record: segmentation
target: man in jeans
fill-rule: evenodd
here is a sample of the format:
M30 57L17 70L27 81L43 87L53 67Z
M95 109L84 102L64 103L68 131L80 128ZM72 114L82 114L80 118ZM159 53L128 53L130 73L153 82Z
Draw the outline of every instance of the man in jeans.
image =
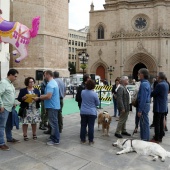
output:
M49 70L48 69L45 73L45 78L47 81L48 82L46 87L45 90L45 94L38 97L34 98L35 102L37 100L44 100L44 105L46 110L47 109L48 116L50 127L51 125L51 135L48 142L47 141L47 145L50 145L59 144L60 139L60 135L58 125L58 112L60 108L60 104L59 89L57 83L53 78L53 72Z
M11 69L8 71L7 78L2 80L0 83L0 149L3 150L10 150L8 146L5 144L4 137L4 132L9 113L10 112L12 111L12 108L15 104L15 89L12 83L13 82L15 81L17 77L18 71L14 69ZM13 138L12 139L12 134L10 129L8 130L6 130L7 142L10 142L15 143L20 141Z
M148 80L149 76L149 71L145 68L143 68L139 70L138 75L139 78L141 83L140 82L140 86L137 98L138 104L138 117L140 117L140 132L141 140L148 141L149 141L150 134L149 121L149 116L148 116L150 109L150 100L151 88L150 84Z
M159 72L158 77L158 83L155 88L151 94L152 97L154 97L154 109L153 107L154 115L155 135L151 142L153 142L157 143L162 142L162 139L164 135L164 118L166 111L167 113L168 105L168 98L169 86L165 79L167 78L163 72Z

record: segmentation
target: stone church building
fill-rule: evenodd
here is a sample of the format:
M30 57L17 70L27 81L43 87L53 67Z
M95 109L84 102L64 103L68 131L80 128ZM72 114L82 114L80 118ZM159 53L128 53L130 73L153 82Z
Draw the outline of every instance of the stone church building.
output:
M19 63L15 63L16 57L11 55L10 68L16 68L19 72L18 80L15 83L15 87L19 88L24 87L24 79L29 76L36 77L36 70L45 70L49 69L53 71L56 70L60 72L61 77L69 77L68 64L68 4L69 0L15 0L11 2L11 21L18 21L23 24L31 28L32 20L35 16L40 16L40 23L38 35L37 37L31 40L28 46L28 57Z
M89 33L87 37L87 53L89 54L88 71L90 73L96 74L100 75L102 79L109 79L109 74L108 67L113 66L114 68L112 79L112 83L116 77L124 75L137 79L138 70L141 68L147 68L150 72L151 78L156 76L159 71L165 72L169 80L170 80L170 10L170 0L105 0L104 10L94 11L94 4L91 4L90 17L90 26Z

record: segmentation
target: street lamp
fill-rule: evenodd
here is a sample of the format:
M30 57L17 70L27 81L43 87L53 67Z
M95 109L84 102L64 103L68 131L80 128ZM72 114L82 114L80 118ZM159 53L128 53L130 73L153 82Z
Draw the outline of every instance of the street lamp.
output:
M81 67L83 70L83 76L84 74L84 70L86 69L87 65L86 65L88 61L89 57L89 55L84 51L80 52L78 54L80 60L81 66Z
M111 80L112 72L113 72L115 68L113 66L109 66L111 67L108 67L108 71L110 76L110 86L111 84Z

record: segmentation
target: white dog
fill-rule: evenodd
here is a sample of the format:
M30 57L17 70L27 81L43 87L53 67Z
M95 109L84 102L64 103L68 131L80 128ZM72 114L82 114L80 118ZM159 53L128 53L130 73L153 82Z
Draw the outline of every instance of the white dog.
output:
M138 140L128 139L118 139L117 142L113 143L112 145L120 148L124 150L117 152L117 155L123 154L125 153L134 152L134 151L138 153L138 154L147 155L153 156L153 161L155 161L159 158L157 157L161 157L161 161L163 161L164 162L166 157L169 157L170 159L170 152L168 152L163 148L159 145L155 143Z

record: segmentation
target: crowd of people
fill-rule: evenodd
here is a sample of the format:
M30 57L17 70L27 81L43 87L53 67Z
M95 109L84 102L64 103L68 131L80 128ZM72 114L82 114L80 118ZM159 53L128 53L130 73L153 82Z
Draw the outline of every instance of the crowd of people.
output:
M118 110L119 114L119 120L115 134L115 136L119 138L123 138L123 135L130 136L132 135L126 131L126 122L128 118L129 113L131 104L136 108L135 125L134 133L137 133L139 124L140 122L140 136L141 140L154 142L156 143L160 143L165 135L165 131L168 130L166 125L168 109L168 94L170 91L169 84L166 78L166 75L162 72L158 73L157 79L153 79L153 85L148 81L149 77L149 71L144 68L139 70L138 75L139 81L138 83L133 80L132 84L136 86L132 97L127 87L126 86L129 82L128 77L124 76L115 80L115 84L112 89L114 106L114 113L113 117L116 117ZM153 97L153 122L149 127L149 117L150 105ZM150 128L154 127L155 134L150 141Z
M41 85L41 95L39 90L35 86L35 79L32 77L27 77L24 83L26 87L20 90L17 100L20 102L20 108L17 114L15 107L16 107L15 90L13 83L16 80L19 73L16 69L10 69L7 74L7 78L0 81L0 150L11 150L6 144L4 137L4 130L6 134L7 142L17 143L21 141L12 137L12 129L14 125L19 129L19 121L18 116L20 116L20 120L22 124L23 135L24 141L29 141L29 138L27 134L28 126L31 123L32 131L32 136L33 140L37 140L36 130L37 132L37 123L39 123L39 129L46 130L47 126L49 133L46 132L46 134L50 134L50 137L48 138L47 145L52 145L59 144L60 140L60 133L62 133L63 125L62 109L63 105L63 99L66 93L66 89L64 83L59 78L59 73L50 71L51 70L44 71L44 80ZM40 102L41 104L41 112L40 109ZM10 115L14 118L12 120Z
M25 88L21 89L17 99L20 103L20 108L17 114L15 108L16 104L15 95L15 89L12 83L16 80L19 73L14 69L10 69L7 75L7 78L0 81L0 150L11 150L6 144L4 137L4 131L6 134L7 142L16 143L20 142L20 141L12 137L12 125L19 125L18 114L21 119L24 141L29 141L29 137L27 133L28 125L31 124L32 130L32 136L33 140L37 140L37 123L39 123L39 129L44 130L44 134L50 134L50 137L48 138L47 145L58 145L60 142L60 133L62 133L63 127L63 118L62 114L63 102L66 93L66 89L64 83L59 77L59 72L53 72L49 70L44 71L44 79L41 84L41 91L35 88L35 79L32 77L27 77L24 82ZM164 73L160 72L152 85L148 82L149 76L149 71L144 68L139 70L138 75L140 81L138 84L134 79L132 83L136 87L132 97L127 87L129 80L127 76L123 76L120 78L116 78L115 83L112 89L114 108L114 113L113 117L119 117L115 135L118 138L123 138L123 136L131 136L131 134L127 132L126 125L128 118L129 112L132 111L132 105L136 108L135 125L134 133L138 133L138 127L140 122L140 134L141 140L154 142L158 143L163 141L162 140L165 135L165 130L167 130L166 123L166 119L168 111L168 102L169 84ZM82 84L78 87L76 97L80 111L81 124L80 131L80 139L82 144L86 144L86 137L88 134L88 141L90 145L94 144L94 130L95 120L97 117L97 107L100 102L97 93L94 91L95 83L88 74L84 74ZM149 115L151 99L153 96L153 122L151 126L149 126ZM150 127L155 127L155 136L150 141ZM10 123L11 115L14 116L12 123Z

